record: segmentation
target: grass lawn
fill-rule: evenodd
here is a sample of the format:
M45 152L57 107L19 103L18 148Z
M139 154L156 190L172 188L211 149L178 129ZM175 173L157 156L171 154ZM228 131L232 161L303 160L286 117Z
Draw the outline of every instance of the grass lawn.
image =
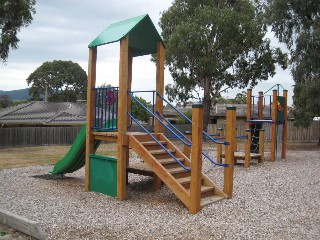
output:
M35 147L26 147L6 148L0 149L0 169L22 167L26 166L54 164L60 160L69 150L70 146L37 146ZM316 143L288 143L287 146L288 151L296 151L294 150L303 151L320 151L320 146ZM117 148L116 143L102 143L98 149L97 154L100 155L105 155L109 156L116 157L117 153ZM270 147L270 143L267 142L265 146L265 151L269 151ZM243 142L239 142L238 147L243 150ZM205 142L204 147L208 146Z
M54 164L57 162L67 153L71 146L37 146L35 147L26 147L6 148L0 149L0 169L21 167L28 166L37 165L41 165ZM116 144L110 143L112 144L101 144L96 154L112 156L117 156L116 148Z

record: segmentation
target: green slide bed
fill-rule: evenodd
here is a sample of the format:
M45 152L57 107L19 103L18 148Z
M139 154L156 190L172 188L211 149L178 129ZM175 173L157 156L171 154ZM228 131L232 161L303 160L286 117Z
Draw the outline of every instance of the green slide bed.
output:
M80 130L73 144L66 155L58 162L57 162L52 171L49 172L52 174L60 174L71 173L78 170L84 166L85 164L85 157L86 135L86 125L84 125ZM94 145L95 150L97 149L100 143L97 139L94 143L95 147Z

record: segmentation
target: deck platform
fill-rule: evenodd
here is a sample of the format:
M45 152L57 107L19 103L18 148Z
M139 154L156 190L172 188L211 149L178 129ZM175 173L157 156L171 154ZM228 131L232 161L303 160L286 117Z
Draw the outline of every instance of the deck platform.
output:
M102 131L97 131L92 133L94 138L94 139L98 140L107 141L111 141L116 142L118 138L118 132ZM146 133L140 132L127 132L127 135L146 135Z

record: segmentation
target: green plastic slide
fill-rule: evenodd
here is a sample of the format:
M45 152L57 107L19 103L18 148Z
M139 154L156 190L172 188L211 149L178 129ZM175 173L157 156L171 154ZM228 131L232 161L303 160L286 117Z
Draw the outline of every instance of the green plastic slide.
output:
M52 171L49 172L52 174L61 174L70 173L78 170L84 166L85 164L85 157L86 135L86 125L84 125L80 130L73 144L66 155L58 162L57 162ZM95 150L97 149L100 143L97 139L94 143L95 147L94 145Z

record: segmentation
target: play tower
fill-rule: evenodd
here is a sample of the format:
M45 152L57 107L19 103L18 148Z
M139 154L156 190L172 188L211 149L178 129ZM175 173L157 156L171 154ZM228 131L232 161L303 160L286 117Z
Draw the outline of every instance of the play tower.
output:
M143 15L137 17L118 22L111 25L89 44L88 84L87 97L87 111L85 165L85 191L92 191L92 178L95 174L91 162L100 157L94 156L98 141L112 141L117 143L116 176L116 189L115 196L120 200L126 199L126 186L129 172L152 176L155 188L159 188L162 182L167 185L192 213L198 212L204 205L219 200L232 197L233 177L233 163L230 152L224 165L224 191L220 190L211 179L202 173L202 155L203 123L203 104L193 104L192 135L192 142L184 136L180 135L179 139L191 149L191 155L184 153L163 135L164 127L168 127L169 123L164 124L165 120L163 116L164 88L164 72L165 48L161 38L148 15ZM134 58L142 55L157 54L156 61L156 89L153 93L155 97L155 106L153 111L146 109L155 120L154 130L152 133L146 130L135 118L130 111L131 101L136 101L143 107L139 101L134 96L131 89L132 81L132 63ZM103 45L120 41L119 86L106 89L96 88L97 47ZM136 152L143 161L139 164L132 164L129 160L129 148ZM235 108L227 108L229 119L230 129L234 129L235 121ZM142 128L144 132L129 132L130 121L136 122ZM234 142L232 134L226 140L226 149L231 149Z

